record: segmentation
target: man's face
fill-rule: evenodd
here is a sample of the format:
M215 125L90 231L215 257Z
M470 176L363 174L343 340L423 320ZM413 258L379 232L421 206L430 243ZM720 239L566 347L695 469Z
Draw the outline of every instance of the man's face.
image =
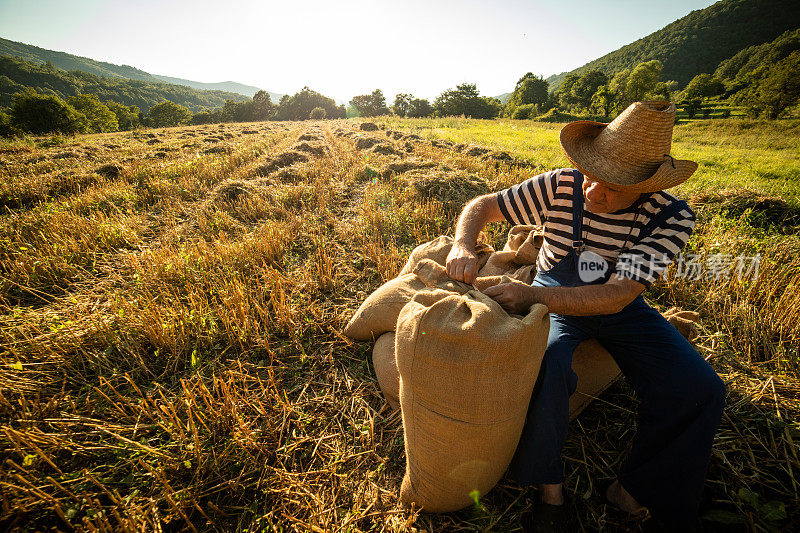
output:
M612 188L585 175L582 186L585 202L585 206L587 210L593 213L608 213L617 211L631 206L639 197L641 193L635 192L628 192Z

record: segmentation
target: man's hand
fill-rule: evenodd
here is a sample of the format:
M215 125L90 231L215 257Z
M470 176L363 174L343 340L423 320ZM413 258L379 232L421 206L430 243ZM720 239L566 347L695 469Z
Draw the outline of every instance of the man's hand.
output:
M454 243L448 256L446 262L447 273L450 278L470 284L474 282L478 273L478 259L475 253L458 243Z
M454 244L446 260L447 273L452 279L470 284L474 283L478 273L478 260L474 249L479 233L487 223L505 220L500 208L496 195L492 193L480 196L472 200L464 207L456 225L454 237Z
M519 314L523 315L528 313L530 306L537 302L535 296L535 290L532 286L519 282L512 282L510 283L503 283L487 288L483 293L496 301L510 314Z

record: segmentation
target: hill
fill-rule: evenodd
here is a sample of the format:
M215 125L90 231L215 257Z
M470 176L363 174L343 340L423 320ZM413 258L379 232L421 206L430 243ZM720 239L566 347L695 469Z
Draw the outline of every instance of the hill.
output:
M556 88L570 72L581 74L589 70L596 69L610 75L648 60L657 59L664 64L662 79L678 81L679 87L685 86L696 74L714 72L720 62L729 58L745 48L774 40L784 32L800 27L800 3L795 0L723 0L703 10L697 10L653 33L572 71L554 75L547 79L551 90Z
M800 50L800 28L786 32L772 41L746 48L740 51L732 57L720 63L714 72L715 76L724 81L729 82L735 87L746 84L747 78L752 76L754 72L767 66L776 64L794 52Z
M179 78L152 74L128 65L118 65L62 52L45 49L31 45L0 38L0 55L13 56L35 63L50 63L57 68L69 71L76 70L90 74L112 78L120 78L143 81L151 83L166 83L185 86L200 90L214 90L237 93L251 98L260 88L229 81L214 83L205 83ZM277 103L283 94L268 91L273 101Z
M211 83L198 82L190 80L160 75L152 75L160 81L171 84L184 85L199 90L216 90L236 93L244 95L251 98L261 89L257 87L230 81ZM267 91L273 103L278 103L284 94Z
M158 81L150 82L143 80L101 76L87 73L79 70L66 71L54 67L52 63L39 64L19 58L0 55L0 106L10 106L14 94L31 87L44 94L53 94L63 99L80 94L95 94L103 101L110 100L127 105L137 105L141 111L146 113L152 106L167 100L186 106L194 112L209 108L221 107L228 99L239 102L249 100L246 96L236 93L221 91L202 91L182 85L169 84Z
M504 93L500 95L493 97L501 101L501 103L506 104L509 100L513 93L509 92L508 93Z

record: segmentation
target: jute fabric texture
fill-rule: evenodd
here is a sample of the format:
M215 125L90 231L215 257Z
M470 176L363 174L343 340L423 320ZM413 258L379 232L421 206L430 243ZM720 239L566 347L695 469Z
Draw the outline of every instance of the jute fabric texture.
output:
M539 304L532 306L527 316L519 318L507 314L497 302L477 291L470 291L462 295L438 289L420 291L402 310L397 322L396 343L396 359L400 377L400 399L405 437L406 471L401 488L401 500L407 505L415 505L431 512L449 512L468 506L475 498L491 490L506 470L519 440L532 390L546 345L549 331L549 316L546 307Z

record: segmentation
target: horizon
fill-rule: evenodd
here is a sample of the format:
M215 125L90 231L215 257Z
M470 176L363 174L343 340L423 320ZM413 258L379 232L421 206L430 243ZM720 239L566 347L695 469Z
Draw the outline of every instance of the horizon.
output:
M617 0L600 5L587 0L541 1L502 0L498 2L445 0L428 6L421 1L370 3L365 0L348 0L335 6L314 0L304 10L292 5L244 0L226 4L224 12L207 0L192 3L182 0L165 5L149 0L134 6L117 1L82 0L75 2L0 0L0 33L5 39L114 64L131 66L149 73L205 83L235 82L282 94L294 94L305 86L347 104L354 96L381 89L389 105L399 92L430 100L461 83L475 83L483 96L498 96L512 91L517 80L528 71L546 77L569 71L650 34L694 11L716 3L708 0L681 0L668 6L641 10L637 1ZM537 32L543 19L554 34L541 38ZM266 61L270 68L253 67ZM625 16L613 15L624 10Z

